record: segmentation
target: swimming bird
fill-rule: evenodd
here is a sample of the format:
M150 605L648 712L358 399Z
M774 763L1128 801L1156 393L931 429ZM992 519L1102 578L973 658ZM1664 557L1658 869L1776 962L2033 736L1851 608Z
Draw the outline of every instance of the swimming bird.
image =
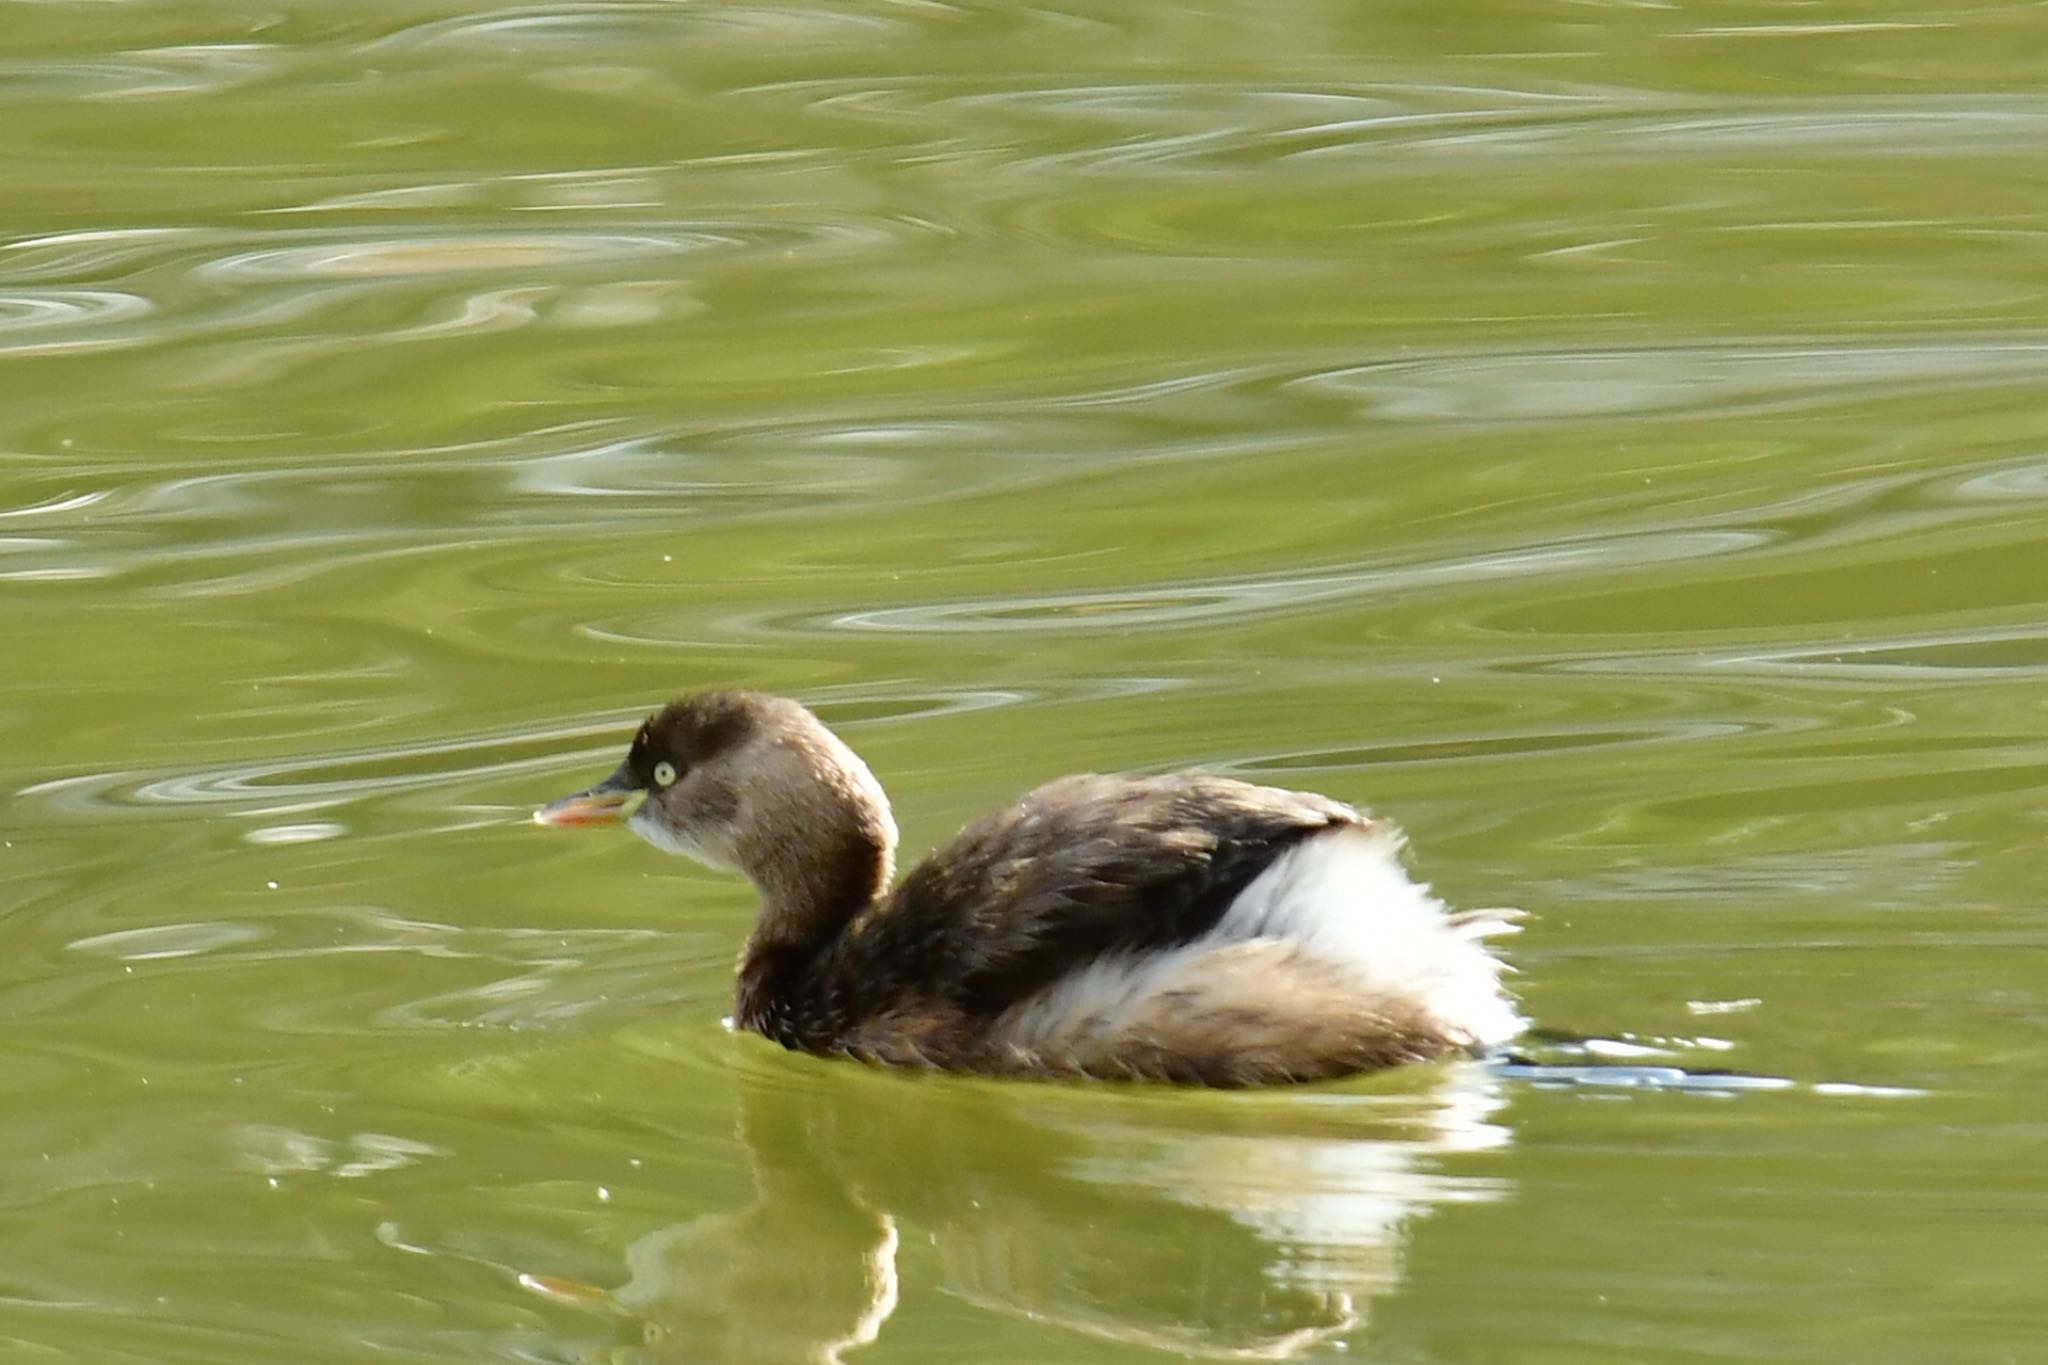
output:
M1513 929L1516 911L1450 912L1402 870L1400 834L1362 811L1327 797L1199 773L1063 777L976 821L891 886L897 833L887 797L866 764L804 705L760 692L729 689L678 698L641 724L619 768L598 784L536 810L536 822L563 827L621 823L654 847L748 877L761 905L739 961L734 1023L794 1050L879 1064L1009 1076L1153 1080L1225 1087L1314 1080L1496 1047L1522 1030L1485 940Z

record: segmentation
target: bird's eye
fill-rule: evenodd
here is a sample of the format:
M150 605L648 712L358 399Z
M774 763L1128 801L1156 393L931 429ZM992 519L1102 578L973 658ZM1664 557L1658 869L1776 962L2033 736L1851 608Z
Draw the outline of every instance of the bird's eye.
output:
M656 785L664 788L674 783L678 775L675 766L671 763L664 760L655 765L652 776Z

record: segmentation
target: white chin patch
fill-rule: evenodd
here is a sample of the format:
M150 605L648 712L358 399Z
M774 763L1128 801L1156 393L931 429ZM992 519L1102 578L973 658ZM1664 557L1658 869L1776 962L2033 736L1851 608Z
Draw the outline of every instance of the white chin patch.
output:
M651 817L652 802L644 802L627 822L628 828L641 839L664 852L685 857L714 870L736 871L728 851L697 840L690 831L678 830Z

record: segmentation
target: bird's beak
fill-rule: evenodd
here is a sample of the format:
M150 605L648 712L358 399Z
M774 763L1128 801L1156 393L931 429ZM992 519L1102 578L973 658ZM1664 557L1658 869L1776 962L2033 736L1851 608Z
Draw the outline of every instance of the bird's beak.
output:
M622 764L613 774L591 788L561 798L535 810L532 817L537 824L555 827L576 827L619 823L625 816L624 808L631 797L643 790L627 765Z

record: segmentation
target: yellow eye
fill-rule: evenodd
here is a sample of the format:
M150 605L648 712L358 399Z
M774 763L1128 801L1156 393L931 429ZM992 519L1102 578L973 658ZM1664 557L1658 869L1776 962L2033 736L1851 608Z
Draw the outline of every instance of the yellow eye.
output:
M666 787L672 784L676 779L678 774L674 765L665 760L656 764L653 770L653 779L657 786Z

